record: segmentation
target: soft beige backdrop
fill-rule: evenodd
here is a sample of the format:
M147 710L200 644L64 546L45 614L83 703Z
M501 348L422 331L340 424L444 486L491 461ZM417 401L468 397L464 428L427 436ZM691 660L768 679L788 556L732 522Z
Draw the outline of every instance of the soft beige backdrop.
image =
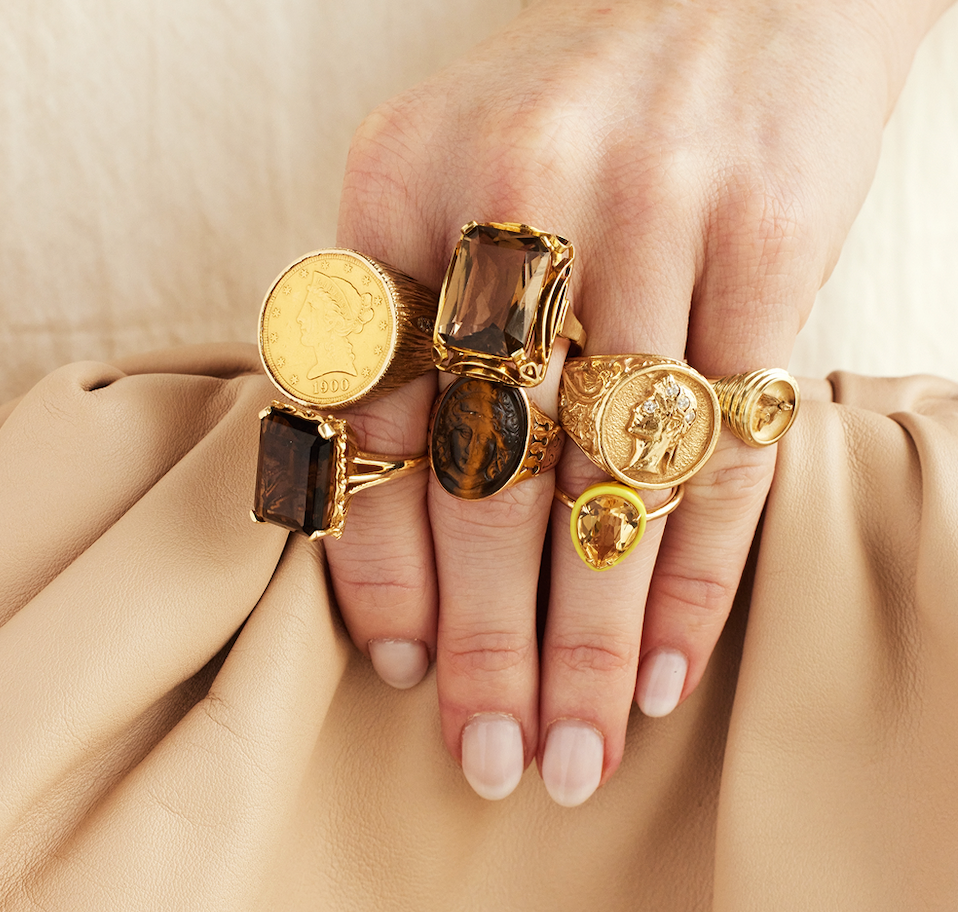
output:
M260 299L276 273L297 255L334 241L338 189L350 135L373 105L423 77L516 14L520 0L465 2L362 0L345 4L312 0L249 0L238 7L219 0L58 0L8 0L0 6L0 401L23 390L52 368L75 359L105 359L182 342L252 339ZM874 373L936 372L958 378L958 360L953 355L958 309L952 276L958 244L958 8L927 40L889 131L878 181L835 273L798 345L793 369L818 376L837 366Z

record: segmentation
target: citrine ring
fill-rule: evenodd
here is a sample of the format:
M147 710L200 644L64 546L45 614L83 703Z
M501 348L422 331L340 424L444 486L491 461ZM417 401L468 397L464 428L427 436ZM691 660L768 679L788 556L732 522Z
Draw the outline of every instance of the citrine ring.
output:
M523 389L481 378L460 377L437 397L430 422L428 455L437 480L448 493L465 500L479 500L493 496L508 487L552 469L561 455L563 437L560 426L534 404Z
M518 223L469 223L464 226L443 282L433 337L433 356L436 367L444 371L526 387L538 385L544 377L557 336L565 336L581 349L585 343L586 333L572 311L568 283L574 257L573 246L564 238Z
M621 562L641 540L648 522L664 517L673 511L682 501L684 489L678 485L666 502L652 511L647 511L644 502L635 489L617 482L602 482L589 487L575 500L557 487L554 492L555 498L572 509L570 528L573 545L584 562L594 570L607 570Z
M358 492L424 468L427 463L426 456L402 458L368 454L357 448L351 429L345 420L323 416L276 401L260 413L261 424L255 496L251 516L254 521L273 523L308 535L313 541L328 536L339 538L344 530L350 498Z

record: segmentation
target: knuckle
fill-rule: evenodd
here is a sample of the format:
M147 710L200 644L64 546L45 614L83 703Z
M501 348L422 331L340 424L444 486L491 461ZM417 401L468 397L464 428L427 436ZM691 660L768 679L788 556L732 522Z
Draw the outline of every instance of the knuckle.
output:
M550 658L577 677L606 679L624 674L629 674L634 676L638 661L638 644L612 637L597 635L591 638L585 638L581 636L559 638L549 644Z
M729 449L722 453L715 453L704 471L687 482L690 493L694 490L696 499L700 497L711 502L721 502L725 507L764 499L771 481L774 468L774 454L766 450L752 449L736 440L729 443Z
M700 627L712 627L718 621L722 623L730 610L738 585L738 578L729 581L682 574L675 571L658 575L656 596L659 605L669 613L685 617L691 632Z
M511 671L523 666L534 657L535 646L532 640L519 634L508 632L483 631L450 635L444 634L442 646L442 655L447 668L452 674L469 679L480 679L487 676Z

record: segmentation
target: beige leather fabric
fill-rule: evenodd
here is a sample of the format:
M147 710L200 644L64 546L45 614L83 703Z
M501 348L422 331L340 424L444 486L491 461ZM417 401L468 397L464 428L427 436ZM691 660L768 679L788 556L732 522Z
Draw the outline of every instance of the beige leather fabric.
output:
M260 408L273 397L251 347L235 345L167 352L115 365L76 363L46 378L11 409L0 431L0 910L18 910L408 910L762 912L955 910L958 897L958 386L929 378L894 381L835 375L829 384L809 384L800 419L784 443L762 530L735 610L699 691L666 720L633 716L623 768L587 804L571 810L552 805L533 768L512 797L493 804L475 796L440 743L433 677L407 693L385 687L349 640L328 597L321 548L277 528L249 522Z

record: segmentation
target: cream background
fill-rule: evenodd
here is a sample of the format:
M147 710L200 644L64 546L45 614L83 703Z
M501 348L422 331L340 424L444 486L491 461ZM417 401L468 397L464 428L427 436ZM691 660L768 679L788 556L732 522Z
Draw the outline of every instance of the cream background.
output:
M304 252L334 242L338 188L350 136L368 110L397 91L414 83L512 17L520 0L485 0L484 4L437 2L249 0L240 7L217 0L57 0L9 0L0 6L0 401L23 390L59 364L78 359L106 359L182 342L253 339L258 304L278 270ZM953 273L958 256L958 9L951 10L925 42L887 135L878 177L831 281L797 344L793 370L818 376L838 367L870 373L934 372L958 378L954 348L958 319Z

